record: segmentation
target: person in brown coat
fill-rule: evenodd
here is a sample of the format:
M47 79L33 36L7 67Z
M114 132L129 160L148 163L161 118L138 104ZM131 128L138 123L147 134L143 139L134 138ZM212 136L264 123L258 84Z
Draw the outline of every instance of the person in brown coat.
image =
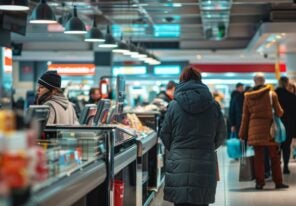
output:
M255 87L250 91L245 93L245 96L243 108L243 112L241 125L239 133L239 137L246 140L249 145L254 146L255 154L254 158L254 162L256 185L256 189L262 189L265 184L264 171L264 148L267 148L271 160L272 166L272 176L275 183L275 189L287 188L290 186L283 184L281 169L280 164L280 155L278 146L270 134L270 130L272 122L272 107L273 107L277 116L282 116L284 112L279 103L277 95L274 91L272 91L270 86L264 85L265 81L264 75L261 73L259 73L254 76ZM270 95L270 91L272 95L272 101L273 103L271 107Z

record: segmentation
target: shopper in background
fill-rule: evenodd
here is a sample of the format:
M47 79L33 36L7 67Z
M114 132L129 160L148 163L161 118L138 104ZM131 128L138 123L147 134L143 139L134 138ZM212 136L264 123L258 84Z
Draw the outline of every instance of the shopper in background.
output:
M174 100L170 102L160 134L160 136L165 146L168 151L166 165L166 172L164 192L164 199L173 203L177 206L183 206L206 205L215 202L216 184L217 184L216 173L216 167L217 161L215 151L224 141L226 137L226 129L224 120L219 106L214 100L207 86L201 82L201 73L196 69L191 67L184 68L180 77L180 84L177 85L174 96Z
M264 172L264 148L267 148L268 150L272 165L271 165L273 181L275 182L275 189L287 188L290 186L283 184L281 169L280 164L280 155L278 151L278 146L270 134L270 130L273 117L272 116L272 107L273 107L277 116L282 116L283 110L280 105L278 99L277 94L271 90L271 86L265 85L265 78L263 73L257 73L254 77L255 87L250 91L245 93L243 108L243 112L241 125L239 133L239 137L246 140L248 144L254 146L255 154L254 159L254 163L256 183L256 189L260 190L264 188L265 183ZM272 106L270 99L270 91L272 96Z
M231 96L229 110L229 117L231 129L231 132L235 132L237 135L238 137L238 134L241 122L242 114L243 103L244 97L244 86L242 83L238 83L236 84L236 88L231 94Z
M166 91L161 91L157 96L157 98L159 98L169 103L172 99L173 101L174 95L176 84L174 81L169 81L166 87Z
M99 88L91 88L89 92L89 99L88 103L91 104L97 104L101 98L101 93Z
M224 111L224 94L217 90L213 91L213 95L212 93L214 99L220 106Z
M290 172L288 165L290 157L291 149L292 138L296 136L296 95L295 95L289 91L288 92L289 80L287 77L283 76L279 79L279 87L275 90L278 96L279 101L281 105L284 110L284 113L281 119L282 119L284 125L286 130L287 137L286 141L282 143L281 147L282 151L284 165L283 169L283 173L285 174L289 174Z
M39 105L48 105L50 108L49 117L46 125L52 124L67 125L71 125L78 124L78 120L76 116L75 111L72 104L63 94L61 87L61 79L60 75L58 75L56 71L46 71L38 80L37 96L36 103Z

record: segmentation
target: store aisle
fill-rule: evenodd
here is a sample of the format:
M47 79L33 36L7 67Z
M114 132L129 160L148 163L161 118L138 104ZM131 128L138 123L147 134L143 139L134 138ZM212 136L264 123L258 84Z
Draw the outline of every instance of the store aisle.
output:
M238 182L239 161L230 160L227 156L225 146L218 151L219 158L219 162L220 174L221 179L219 182L217 187L216 200L215 204L211 204L214 206L296 206L296 161L292 159L290 166L291 175L284 175L284 182L290 185L290 188L286 190L275 190L274 185L271 179L267 180L263 191L258 191L254 189L255 183L253 182ZM163 200L163 194L161 190L153 201L151 206L172 206L172 204Z

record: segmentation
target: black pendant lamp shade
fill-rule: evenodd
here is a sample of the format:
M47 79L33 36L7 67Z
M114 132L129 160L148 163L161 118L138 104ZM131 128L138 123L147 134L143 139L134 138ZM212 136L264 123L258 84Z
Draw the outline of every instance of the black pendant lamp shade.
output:
M121 37L121 40L117 42L118 47L112 50L112 52L117 53L125 54L129 53L129 49L128 45L124 42L123 37Z
M78 18L77 13L77 8L75 5L73 11L73 15L70 19L66 24L64 33L69 34L83 34L87 33L86 28L83 22Z
M147 57L147 53L144 48L140 47L138 49L139 55L138 53L138 58L143 59L145 59Z
M131 42L130 41L129 47L129 51L130 49L129 55L133 56L138 55L137 47Z
M105 38L105 42L104 43L99 45L99 47L104 48L116 48L117 46L116 40L114 38L110 32L110 29L108 25L106 34Z
M29 10L28 1L29 0L0 0L0 10L15 11L25 11Z
M105 42L105 37L104 35L99 28L97 28L96 20L94 19L93 27L88 31L85 37L85 41L88 42Z
M32 12L31 19L30 18L30 23L37 24L52 24L57 23L54 12L53 11L49 5L47 4L46 0L40 0L40 3L36 6Z

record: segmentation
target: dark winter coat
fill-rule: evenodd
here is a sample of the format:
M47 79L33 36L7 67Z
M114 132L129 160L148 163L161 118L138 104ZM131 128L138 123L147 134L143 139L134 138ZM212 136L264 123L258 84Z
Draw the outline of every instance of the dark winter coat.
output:
M284 111L284 113L281 119L282 119L284 125L285 125L287 136L290 138L296 137L296 95L283 88L278 88L275 90L278 96L279 101Z
M224 141L226 137L226 129L223 117L218 105L213 99L208 87L199 81L192 80L177 85L173 101L169 105L160 135L165 146L169 151L167 155L164 195L164 199L176 203L208 204L215 202L216 182L216 158L215 151Z
M238 91L233 91L231 95L230 105L229 110L229 117L230 125L235 127L235 128L238 134L238 132L240 127L242 115L243 106L244 94Z

